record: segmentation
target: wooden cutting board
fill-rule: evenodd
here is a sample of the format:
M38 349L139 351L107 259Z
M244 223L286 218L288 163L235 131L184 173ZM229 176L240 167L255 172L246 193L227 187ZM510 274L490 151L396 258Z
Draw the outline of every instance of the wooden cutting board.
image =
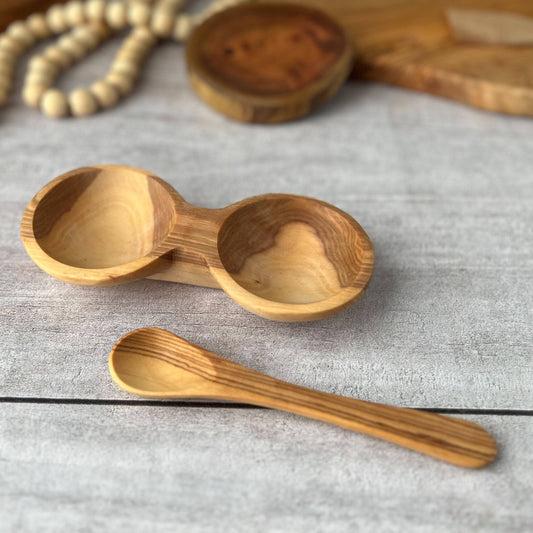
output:
M330 13L347 31L353 42L356 58L352 77L384 82L431 93L463 102L486 110L521 115L533 115L533 46L508 46L458 43L453 37L446 18L446 11L451 8L464 8L501 11L507 13L518 13L533 18L533 0L327 0L292 0L322 9Z

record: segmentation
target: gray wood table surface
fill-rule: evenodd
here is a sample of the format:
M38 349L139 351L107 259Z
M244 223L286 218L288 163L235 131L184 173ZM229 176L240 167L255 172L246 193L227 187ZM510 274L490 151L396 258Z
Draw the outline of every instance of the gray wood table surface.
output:
M0 532L117 531L137 532L256 531L310 532L533 531L533 120L489 114L433 97L375 84L348 83L333 102L303 121L275 126L244 125L227 120L201 104L187 83L182 47L166 43L153 52L136 92L116 108L89 118L54 121L24 107L17 93L0 112L0 297ZM192 204L218 208L251 195L269 192L305 193L336 205L358 219L376 246L376 270L366 295L341 315L313 323L288 324L271 322L244 311L221 291L148 280L117 287L97 288L71 286L45 275L27 256L19 238L20 218L31 197L54 176L86 164L124 164L144 168L163 177ZM481 471L463 470L365 436L291 415L257 408L154 403L131 396L114 386L107 369L108 354L115 341L128 330L145 326L163 327L224 356L280 379L346 396L451 414L476 421L493 433L501 449L496 463ZM63 88L87 85L104 73L119 42L115 40L64 77Z

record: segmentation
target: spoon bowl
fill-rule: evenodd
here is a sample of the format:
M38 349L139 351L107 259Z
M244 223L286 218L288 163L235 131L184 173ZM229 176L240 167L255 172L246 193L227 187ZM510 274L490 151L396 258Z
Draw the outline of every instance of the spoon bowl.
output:
M319 319L337 313L357 300L363 293L371 277L374 259L373 247L366 233L354 219L335 207L315 199L295 195L271 194L250 198L221 209L205 209L191 206L166 182L144 170L114 165L81 168L62 175L45 186L28 205L21 224L22 240L30 256L46 272L67 282L84 285L111 285L148 277L224 289L232 298L248 310L270 319L292 321Z
M128 333L115 344L109 357L109 367L112 377L119 386L128 392L149 398L178 399L184 398L225 400L252 404L294 413L380 438L459 466L477 468L484 466L493 461L497 453L497 447L492 437L481 427L471 422L431 413L373 403L299 387L264 375L235 363L195 345L167 331L155 328L143 328Z

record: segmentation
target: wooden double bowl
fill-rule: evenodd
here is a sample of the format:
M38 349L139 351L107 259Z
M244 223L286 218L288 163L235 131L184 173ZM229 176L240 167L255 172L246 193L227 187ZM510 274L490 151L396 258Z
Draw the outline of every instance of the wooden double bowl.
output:
M109 165L85 167L63 174L46 185L32 200L25 211L21 225L22 240L30 257L48 274L70 283L82 285L115 285L147 277L222 289L234 300L249 311L270 319L288 321L314 320L332 315L348 307L362 295L370 280L374 262L374 251L369 237L353 218L336 207L312 198L285 194L267 194L250 198L221 209L205 209L191 206L166 182L146 171L129 167Z

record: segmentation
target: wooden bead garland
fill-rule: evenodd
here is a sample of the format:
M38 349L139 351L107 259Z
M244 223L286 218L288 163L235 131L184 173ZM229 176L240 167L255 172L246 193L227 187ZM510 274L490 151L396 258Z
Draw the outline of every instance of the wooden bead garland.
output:
M55 4L44 14L33 14L24 21L13 22L0 37L0 105L4 104L7 99L12 82L16 61L30 48L38 42L60 34L56 42L30 59L23 86L22 97L27 106L40 109L45 115L55 118L92 115L99 110L112 107L123 97L130 93L141 71L143 62L160 39L171 39L178 42L185 41L194 27L211 15L225 8L247 0L215 0L204 12L194 15L180 13L185 0L127 0L121 1L91 0L71 0L64 4ZM94 82L89 89L77 88L68 95L53 86L56 77L67 69L75 62L81 60L111 35L128 27L132 28L116 55L109 71L103 78Z

